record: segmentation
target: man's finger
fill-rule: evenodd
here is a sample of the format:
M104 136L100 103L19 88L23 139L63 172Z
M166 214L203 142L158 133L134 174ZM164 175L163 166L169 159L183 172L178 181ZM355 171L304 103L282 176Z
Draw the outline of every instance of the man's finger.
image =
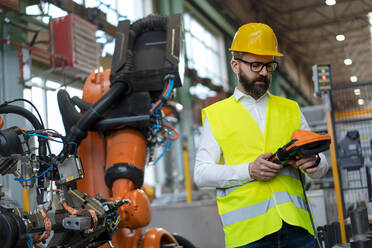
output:
M316 159L316 157L304 157L306 158L299 159L296 163L296 165L300 167L304 164L308 162L310 162L315 163Z
M279 170L283 168L283 166L279 164L274 163L266 160L263 160L262 163L267 167L274 170Z
M259 173L261 177L266 177L271 178L275 176L277 174L273 172L264 171L262 171Z
M300 166L299 167L299 168L304 170L308 168L310 168L314 166L315 161L310 161L306 163L305 163Z
M261 158L265 160L266 160L272 156L272 153L265 153L267 154L263 154L258 157Z
M303 164L308 162L312 160L312 159L307 158L304 158L300 159L295 163L299 166L301 166Z
M313 168L309 168L305 170L306 173L311 174L315 173L318 169L319 168L315 167Z
M279 170L272 169L268 167L263 167L261 170L261 171L270 173L274 173L274 174L278 173Z

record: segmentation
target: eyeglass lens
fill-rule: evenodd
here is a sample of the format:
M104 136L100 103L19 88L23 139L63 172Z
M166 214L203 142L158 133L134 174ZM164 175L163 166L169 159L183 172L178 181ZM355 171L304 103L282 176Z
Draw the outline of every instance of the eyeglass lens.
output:
M266 64L265 64L258 62L253 62L252 64L251 62L251 67L252 71L258 72L262 70L264 65L265 67L266 65L266 69L268 72L272 72L276 69L277 65L275 62L270 62Z

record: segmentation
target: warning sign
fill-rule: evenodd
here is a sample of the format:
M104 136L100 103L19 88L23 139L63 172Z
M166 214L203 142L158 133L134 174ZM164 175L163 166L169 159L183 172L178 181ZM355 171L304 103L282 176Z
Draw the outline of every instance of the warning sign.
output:
M329 65L314 65L312 69L313 69L313 77L315 92L317 92L329 90L331 89L332 80L331 77L331 66Z

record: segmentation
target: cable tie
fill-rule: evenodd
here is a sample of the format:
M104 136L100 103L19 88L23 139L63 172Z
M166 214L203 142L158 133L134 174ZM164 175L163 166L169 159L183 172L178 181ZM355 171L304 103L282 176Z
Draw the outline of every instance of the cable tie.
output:
M90 109L97 117L101 117L99 113L92 107L90 107Z

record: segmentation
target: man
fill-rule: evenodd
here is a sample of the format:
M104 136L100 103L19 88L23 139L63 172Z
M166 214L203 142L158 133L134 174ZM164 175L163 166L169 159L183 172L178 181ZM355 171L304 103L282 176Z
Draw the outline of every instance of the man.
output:
M328 165L323 154L320 154L320 164L314 156L300 158L289 166L283 166L267 161L273 152L290 141L292 133L298 129L310 130L308 125L296 102L280 97L272 95L267 92L272 78L272 73L278 65L273 56L283 56L278 50L276 35L269 26L259 23L251 23L241 26L235 35L231 49L233 56L231 63L231 68L238 78L239 82L233 95L202 110L204 124L199 149L196 156L196 163L194 173L195 182L201 187L212 187L216 188L218 210L225 234L225 247L249 248L254 247L283 247L294 248L315 246L314 232L297 169L299 168L313 178L319 178L326 174Z

